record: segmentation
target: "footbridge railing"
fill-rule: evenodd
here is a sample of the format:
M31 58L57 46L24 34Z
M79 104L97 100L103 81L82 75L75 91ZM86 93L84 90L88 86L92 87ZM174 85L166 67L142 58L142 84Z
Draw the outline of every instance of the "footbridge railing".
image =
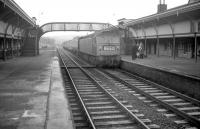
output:
M41 32L41 36L42 35L48 32L57 31L96 31L106 29L112 26L111 24L107 23L103 23L87 22L50 22L52 23L47 23L43 25L40 28Z

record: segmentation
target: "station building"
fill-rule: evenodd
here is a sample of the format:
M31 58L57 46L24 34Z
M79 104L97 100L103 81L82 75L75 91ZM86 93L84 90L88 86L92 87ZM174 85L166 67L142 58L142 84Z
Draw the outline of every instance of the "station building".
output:
M200 0L189 0L188 4L187 4L170 9L167 10L167 6L164 0L162 4L161 0L158 6L158 10L156 14L151 15L137 19L132 20L120 19L119 22L119 26L121 25L125 27L127 31L126 32L123 40L125 45L124 44L124 49L122 53L127 54L131 54L131 47L135 44L139 43L143 43L145 51L145 56L164 56L176 58L191 58L197 61L200 57Z
M2 59L6 60L6 59L21 55L25 46L27 47L31 47L30 44L26 45L28 41L28 38L26 37L32 37L32 34L30 33L26 33L29 31L27 30L36 26L36 19L34 18L29 17L20 7L17 3L14 2L14 0L0 0L0 60Z

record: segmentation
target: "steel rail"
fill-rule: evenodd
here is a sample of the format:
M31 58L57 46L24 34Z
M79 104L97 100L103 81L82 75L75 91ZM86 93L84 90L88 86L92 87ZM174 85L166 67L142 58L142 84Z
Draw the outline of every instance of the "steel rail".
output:
M137 78L139 80L146 82L146 83L157 87L163 90L179 97L184 99L185 100L186 100L193 103L194 104L198 106L200 106L200 101L196 99L190 97L175 91L163 86L149 80L143 78L136 75L134 75L130 73L125 71L119 70L119 71L128 75L128 76Z
M82 63L89 66L92 65L88 63L84 60L80 59L76 56L74 55L70 52L68 53L72 56L74 56L72 57L77 59L75 60L78 60ZM95 67L94 65L93 67Z
M65 65L65 70L66 70L70 80L77 95L80 101L86 115L90 123L92 128L95 129L96 129L95 124L94 126L94 122L91 117L82 99L76 87L71 75L63 59L63 58L60 53L58 49L57 48L58 55L60 56L61 62L62 60L64 67Z
M113 78L119 81L130 88L135 90L141 94L145 95L146 97L150 98L155 101L159 103L161 105L168 108L170 110L174 112L178 115L184 118L193 124L198 127L200 127L200 120L199 120L196 118L187 114L182 111L179 110L173 106L168 104L167 103L160 100L154 97L147 93L136 87L135 87L128 82L124 80L120 79L122 78L117 77L114 75L104 70L101 71Z
M144 129L151 129L143 122L134 114L128 109L120 102L112 95L103 87L96 81L96 79L89 74L88 73L85 69L80 66L77 62L73 60L70 56L66 55L67 56L75 63L86 76L92 80L92 82L93 82L100 88L109 96L116 102L114 103L117 103L119 107L123 109L123 110L131 119L135 121L136 120L139 125Z

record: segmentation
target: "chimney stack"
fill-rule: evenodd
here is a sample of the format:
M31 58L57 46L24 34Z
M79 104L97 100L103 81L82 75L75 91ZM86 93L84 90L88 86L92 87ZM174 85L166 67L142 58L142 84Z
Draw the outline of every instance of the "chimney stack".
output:
M167 4L165 4L165 0L160 0L160 4L159 2L157 13L159 13L163 12L167 10Z

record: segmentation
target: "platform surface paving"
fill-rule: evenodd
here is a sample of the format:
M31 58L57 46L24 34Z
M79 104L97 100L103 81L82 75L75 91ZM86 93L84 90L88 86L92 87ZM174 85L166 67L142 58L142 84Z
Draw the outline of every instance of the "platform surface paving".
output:
M130 62L142 65L148 66L153 68L160 69L162 70L171 72L180 74L187 75L194 77L196 77L200 78L200 61L199 59L196 63L194 59L193 59L175 58L175 59L167 57L159 56L161 57L153 56L149 56L146 58L141 59L137 58L134 60L133 61L131 56L124 55L120 58L124 61Z
M5 62L1 61L0 64L0 129L54 129L52 128L62 129L64 128L69 129L73 128L70 114L69 107L68 103L64 94L64 90L62 78L61 73L59 68L58 59L55 55L55 51L42 51L39 56L31 57L20 57L8 60Z

